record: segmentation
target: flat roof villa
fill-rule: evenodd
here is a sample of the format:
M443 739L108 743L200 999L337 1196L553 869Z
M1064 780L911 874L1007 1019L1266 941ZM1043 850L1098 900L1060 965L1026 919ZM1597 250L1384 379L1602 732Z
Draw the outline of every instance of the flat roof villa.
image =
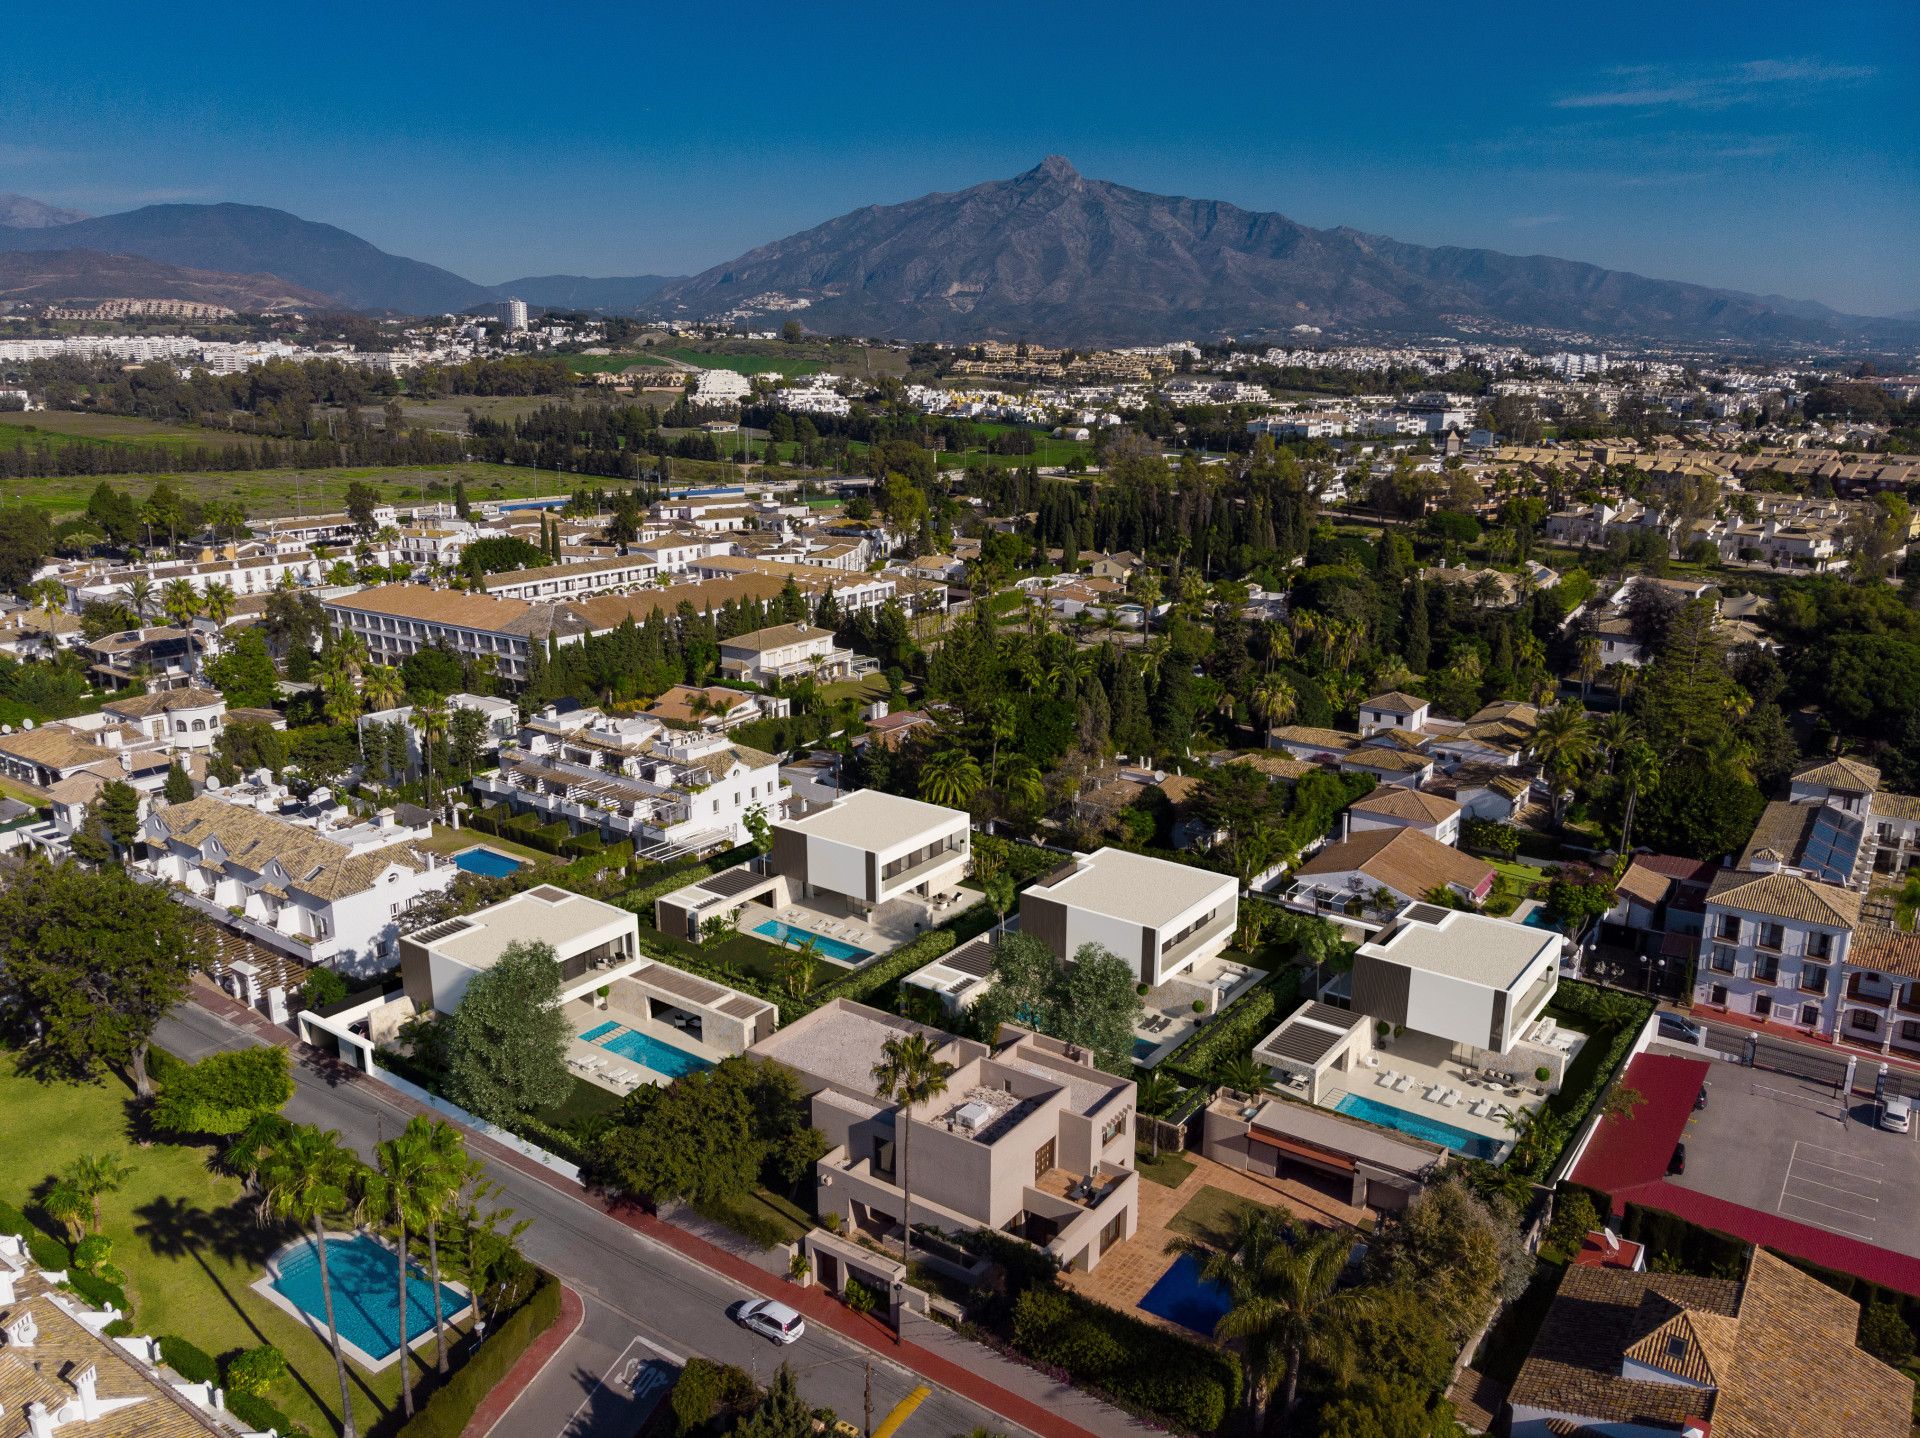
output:
M1069 960L1082 945L1094 942L1123 958L1137 973L1140 981L1154 987L1219 955L1227 947L1238 920L1238 882L1231 876L1113 848L1105 848L1078 856L1024 890L1020 900L1022 930L1044 941L1061 960Z
M577 999L645 964L638 948L636 915L617 907L552 885L540 885L473 913L437 924L399 939L401 970L406 993L420 1011L455 1012L473 978L491 968L507 948L516 943L545 943L551 946L562 967L561 1002Z
M1585 1038L1542 1015L1557 988L1562 936L1549 930L1427 904L1414 904L1354 955L1350 1009L1308 1000L1254 1046L1253 1054L1288 1095L1480 1158L1502 1157L1512 1138L1507 1119L1518 1109L1536 1107L1558 1087Z
M832 1145L815 1169L817 1211L837 1214L848 1231L885 1239L905 1220L904 1164L912 1163L912 1221L955 1231L992 1227L1044 1248L1071 1270L1086 1272L1135 1230L1139 1180L1133 1169L1135 1084L1093 1068L1090 1054L1009 1025L993 1045L956 1036L845 1000L835 1000L756 1044L750 1052L795 1071L811 1098L812 1120ZM876 1094L871 1074L888 1039L908 1032L924 1034L942 1060L954 1066L945 1093L905 1113ZM912 1124L911 1143L898 1144L901 1123Z
M970 818L965 812L875 790L857 790L801 817L778 820L772 826L772 849L764 859L699 880L656 901L656 925L663 933L698 941L709 918L722 915L741 932L795 946L812 940L821 958L855 965L894 947L923 928L936 924L960 896L959 884L971 863Z

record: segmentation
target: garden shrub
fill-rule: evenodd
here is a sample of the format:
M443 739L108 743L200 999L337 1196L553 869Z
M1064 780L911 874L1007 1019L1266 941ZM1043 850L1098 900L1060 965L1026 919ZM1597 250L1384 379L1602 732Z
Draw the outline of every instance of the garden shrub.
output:
M845 1282L842 1297L849 1310L857 1314L870 1314L876 1309L879 1301L877 1295L857 1278L849 1277Z
M68 1270L71 1266L71 1252L63 1241L41 1233L31 1232L26 1235L26 1246L33 1261L41 1270L53 1271Z
M134 1324L128 1319L123 1317L114 1320L106 1325L102 1331L103 1335L109 1339L133 1336L136 1330Z
M122 1313L129 1312L129 1301L123 1287L100 1274L75 1268L69 1270L67 1285L96 1308L105 1308L109 1306Z
M32 1236L36 1231L36 1227L27 1218L22 1210L10 1203L0 1200L0 1233L26 1237Z
M308 1438L307 1431L295 1424L278 1408L262 1396L244 1391L227 1391L225 1395L227 1410L250 1429L260 1432L274 1431L282 1438Z
M788 1228L750 1203L716 1201L696 1206L695 1211L703 1217L723 1225L763 1249L770 1249L790 1241Z
M1148 1411L1186 1430L1204 1433L1218 1429L1240 1398L1241 1370L1237 1356L1187 1340L1059 1288L1032 1287L1021 1293L1013 1306L1012 1341L1017 1350L1042 1363L1062 1368L1074 1379Z
M158 1340L162 1361L188 1382L219 1383L219 1368L213 1358L195 1345L175 1335L161 1335Z
M224 1370L224 1387L229 1394L238 1393L262 1396L288 1372L288 1364L283 1352L270 1345L264 1345L240 1352L227 1360Z
M459 1438L482 1398L500 1383L527 1347L559 1317L562 1288L550 1275L543 1274L527 1300L507 1318L496 1325L481 1346L428 1399L412 1419L397 1430L396 1438Z
M1233 1003L1210 1025L1204 1027L1161 1063L1159 1068L1192 1085L1225 1083L1225 1069L1237 1059L1250 1057L1253 1045L1298 1005L1301 976L1297 969L1287 968L1275 973Z

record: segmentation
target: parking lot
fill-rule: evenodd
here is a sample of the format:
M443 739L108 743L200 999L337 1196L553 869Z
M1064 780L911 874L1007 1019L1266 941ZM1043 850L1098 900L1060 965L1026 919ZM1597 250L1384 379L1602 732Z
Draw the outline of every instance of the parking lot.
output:
M1708 1106L1692 1115L1686 1130L1687 1171L1670 1179L1679 1186L1920 1258L1920 1234L1910 1222L1910 1197L1920 1183L1920 1145L1914 1133L1896 1134L1879 1129L1877 1103L1869 1095L1841 1095L1833 1082L1715 1061L1707 1078ZM1665 1044L1658 1047L1667 1052L1685 1051Z

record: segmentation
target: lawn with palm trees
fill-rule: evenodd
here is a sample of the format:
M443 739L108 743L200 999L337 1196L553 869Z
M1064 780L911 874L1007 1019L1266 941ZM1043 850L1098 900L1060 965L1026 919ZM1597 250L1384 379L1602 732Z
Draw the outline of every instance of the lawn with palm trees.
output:
M340 1396L333 1360L324 1341L252 1290L269 1256L293 1235L283 1223L261 1223L239 1180L218 1169L213 1145L152 1141L128 1086L112 1076L91 1084L43 1083L17 1073L12 1054L0 1054L0 1173L7 1175L0 1198L30 1211L46 1180L89 1156L121 1158L127 1173L116 1189L99 1193L100 1231L112 1244L112 1262L124 1272L136 1328L142 1333L177 1335L213 1355L270 1343L286 1354L290 1372L266 1396L293 1420L316 1435L337 1431ZM399 1403L399 1376L395 1366L373 1375L349 1365L348 1378L362 1429L370 1429Z

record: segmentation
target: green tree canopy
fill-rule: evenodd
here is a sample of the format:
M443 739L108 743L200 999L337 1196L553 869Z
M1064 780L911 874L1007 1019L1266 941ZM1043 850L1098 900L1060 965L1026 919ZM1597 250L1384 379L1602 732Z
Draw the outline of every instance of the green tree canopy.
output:
M140 1094L152 1093L145 1062L153 1030L162 1016L184 997L191 968L205 961L200 934L164 888L137 882L118 866L91 870L70 862L54 865L37 856L29 860L0 893L0 992L39 1025L25 1049L30 1063L58 1076L88 1080L106 1063L127 1066Z
M164 1130L185 1135L231 1135L244 1131L263 1115L277 1112L292 1096L294 1089L286 1050L273 1044L243 1050L217 1053L168 1073L153 1112L153 1121Z
M507 946L493 965L470 981L457 1009L448 1019L447 1062L450 1097L482 1118L500 1122L563 1102L572 1092L573 1080L564 1063L571 1032L559 1004L561 974L554 948L543 942L518 941Z

